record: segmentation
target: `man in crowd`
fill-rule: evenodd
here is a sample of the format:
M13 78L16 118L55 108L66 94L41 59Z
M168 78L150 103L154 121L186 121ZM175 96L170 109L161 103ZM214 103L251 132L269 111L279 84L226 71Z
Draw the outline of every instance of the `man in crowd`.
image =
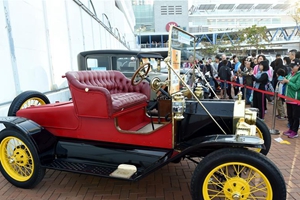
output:
M256 52L252 52L251 57L252 57L251 61L252 60L253 63L256 58L257 57Z
M195 65L195 60L193 55L190 55L188 59L188 62L185 63L184 66L185 69L189 69L193 68L193 65Z
M230 74L228 78L227 76L227 81L231 81L232 80L232 76L231 69L232 71L232 66L231 62L227 60L226 54L222 54L222 57L221 57L223 65L226 63L227 63L227 67L229 68L230 72ZM227 87L226 92L229 98L229 99L233 99L231 93L231 84L227 84ZM226 61L228 62L225 62Z
M231 65L229 61L227 61L226 56L225 54L225 59L223 59L223 54L222 57L222 61L220 65L219 72L218 70L218 75L220 79L221 81L222 79L221 86L221 97L222 95L224 99L226 96L226 92L230 100L231 98L232 100L231 89L231 85L229 88L229 83L228 85L227 81L231 81Z
M295 55L296 60L297 59L300 59L300 51L297 51Z
M233 68L234 73L237 73L238 70L241 65L241 64L237 56L235 54L233 57L234 70Z
M202 72L205 77L208 72L209 74L209 79L207 80L209 83L209 84L213 90L215 90L216 84L215 85L214 72L214 68L211 64L211 59L209 60L205 60L205 64ZM211 90L210 93L210 97L208 98L213 99L215 95L214 94Z
M289 57L291 61L291 63L294 63L294 61L296 57L297 50L293 49L289 51Z
M238 76L237 73L241 65L241 63L240 63L238 58L235 54L232 58L233 60L233 74L232 81L235 82L239 83L239 79L238 81L237 77ZM235 97L237 95L239 91L239 87L237 86L232 87L234 88L234 93ZM240 84L242 84L241 82Z

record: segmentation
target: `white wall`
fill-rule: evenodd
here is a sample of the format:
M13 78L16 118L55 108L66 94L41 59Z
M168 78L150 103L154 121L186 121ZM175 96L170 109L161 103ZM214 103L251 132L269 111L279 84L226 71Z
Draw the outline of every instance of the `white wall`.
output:
M14 97L23 91L30 90L36 90L47 94L51 101L60 100L67 100L70 96L68 90L60 90L67 87L67 81L61 77L66 72L72 70L77 70L77 54L82 51L100 49L128 49L112 35L100 24L77 4L72 0L0 0L0 50L1 60L0 71L1 75L0 84L0 116L5 116L9 106ZM119 9L115 7L115 1L105 0L92 0L98 17L102 21L102 13L105 13L108 17L112 26L118 28L121 36L125 35L127 41L132 42L131 46L134 46L134 35L131 30L132 30L124 15ZM82 3L93 12L93 10L89 0L81 0Z

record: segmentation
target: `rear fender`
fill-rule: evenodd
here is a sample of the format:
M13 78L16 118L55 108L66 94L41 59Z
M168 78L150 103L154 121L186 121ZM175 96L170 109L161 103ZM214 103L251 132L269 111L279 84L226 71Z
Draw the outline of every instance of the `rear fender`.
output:
M48 131L33 121L25 118L17 117L0 117L0 123L4 123L3 124L6 128L7 129L13 129L17 130L31 141L36 148L37 151L39 155L41 163L43 163L53 159L54 158L54 154L55 148L57 142L57 138L52 134Z

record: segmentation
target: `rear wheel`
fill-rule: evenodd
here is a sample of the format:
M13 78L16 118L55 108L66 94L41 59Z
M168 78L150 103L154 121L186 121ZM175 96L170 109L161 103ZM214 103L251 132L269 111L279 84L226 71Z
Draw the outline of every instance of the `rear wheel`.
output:
M20 131L12 129L6 129L0 132L0 151L1 163L0 168L1 172L6 179L12 184L18 187L23 188L32 188L38 184L43 178L45 173L45 169L41 167L39 161L37 152L34 146Z
M267 158L263 155L246 149L236 148L230 148L226 149L221 149L210 154L201 161L196 168L191 181L191 193L194 200L235 199L241 200L254 199L279 200L286 199L286 188L284 180L278 168Z
M13 101L10 106L8 113L8 116L16 116L17 111L31 106L35 106L49 104L50 102L48 98L43 94L39 92L35 91L25 91L17 96Z

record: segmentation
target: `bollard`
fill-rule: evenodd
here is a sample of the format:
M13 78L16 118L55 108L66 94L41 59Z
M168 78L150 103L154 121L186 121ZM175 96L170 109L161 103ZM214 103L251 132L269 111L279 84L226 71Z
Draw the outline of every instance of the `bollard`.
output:
M274 93L274 97L273 112L272 119L272 123L270 131L270 134L274 135L278 135L279 134L279 130L276 130L275 128L276 112L277 102L278 92L276 92Z

